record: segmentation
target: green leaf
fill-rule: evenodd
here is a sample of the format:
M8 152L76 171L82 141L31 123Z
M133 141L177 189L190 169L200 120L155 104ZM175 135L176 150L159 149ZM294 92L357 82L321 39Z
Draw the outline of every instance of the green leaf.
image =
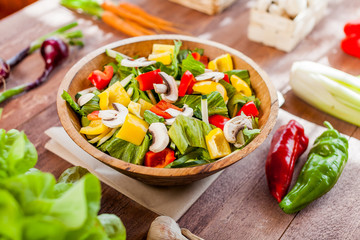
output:
M182 108L185 104L189 106L190 108L194 109L199 105L201 104L201 95L186 95L180 99L175 103L173 104L175 105Z
M8 192L6 190L0 189L0 239L18 240L22 240L22 230L23 216L22 211L18 203L14 197Z
M112 138L111 138L99 147L100 150L104 152L108 152L111 156L133 164L142 165L146 152L147 152L150 145L150 140L149 136L146 135L141 145L139 146L136 145L116 137L116 133L115 132Z
M100 108L99 103L100 99L96 94L91 100L82 106L81 110L84 114L86 116L94 111L100 110Z
M179 63L182 63L183 60L186 59L186 58L190 52L190 51L186 49L186 50L184 49L182 50L180 50L177 58Z
M205 136L212 130L211 126L207 124L200 120L183 116L184 115L178 115L173 125L169 129L168 133L171 139L179 150L181 154L185 154L191 147L198 147L206 149L206 145Z
M117 54L115 59L118 63L118 68L117 72L120 76L120 80L124 79L125 78L131 74L134 73L135 77L139 74L138 73L135 69L136 68L125 67L120 64L122 60L123 59L125 58L120 55L121 54Z
M247 102L254 101L255 104L258 109L261 103L259 99L258 99L254 96L247 97L241 93L237 93L231 98L230 98L227 104L227 107L229 111L230 117L231 118L236 116L236 115L243 105L245 105Z
M147 123L152 124L150 123L163 122L161 123L165 122L165 119L162 117L157 115L149 110L146 110L144 113L144 119Z
M168 166L172 168L177 168L194 166L208 163L212 162L212 161L208 152L208 151L202 148L196 148L195 150L190 152L190 153L184 155L177 159Z
M250 86L251 86L250 80L250 76L248 70L233 70L229 71L223 73L228 74L229 78L230 81L232 75L236 75L237 76L243 80Z
M125 240L126 238L126 230L121 220L116 215L110 214L102 214L98 216L98 218L106 233L109 238L113 240Z
M84 168L79 166L75 166L67 169L61 174L58 180L59 183L63 182L66 183L74 183L78 181L84 176L90 172L88 170Z
M81 110L80 106L76 103L68 93L64 90L61 96L71 107L75 112L82 116L85 116L85 113Z
M182 61L182 74L183 74L188 70L195 76L202 74L205 72L205 65L202 63L194 59L192 55L190 54L188 54L187 58Z
M234 86L227 82L223 80L220 80L219 83L223 85L225 87L227 94L227 95L229 99L233 97L237 92L236 88Z
M38 156L35 148L24 133L14 129L10 130L6 133L6 131L0 128L0 179L21 174L26 172L36 164Z
M228 114L228 110L225 102L222 96L219 92L215 91L205 96L207 96L208 108L208 114L209 116L217 114L227 117L229 116ZM201 103L197 105L194 110L194 114L197 118L202 119L201 110Z
M104 11L97 0L61 0L60 3L62 5L70 9L77 10L81 10L81 11L91 15L98 16L96 17L101 18L103 11Z
M246 127L243 129L243 133L245 141L245 145L246 145L250 142L259 134L260 134L260 129L251 129L251 130Z

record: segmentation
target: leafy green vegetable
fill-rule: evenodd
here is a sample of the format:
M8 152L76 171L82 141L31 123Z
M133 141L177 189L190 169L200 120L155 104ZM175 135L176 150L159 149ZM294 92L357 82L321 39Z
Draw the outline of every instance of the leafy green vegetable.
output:
M196 49L191 52L196 52L200 54L201 56L204 55L204 49L194 48Z
M197 147L201 148L206 149L206 145L205 136L212 130L211 126L198 119L190 118L182 115L178 115L173 125L169 129L168 133L171 139L175 144L181 154L185 154L191 147Z
M150 144L150 140L149 136L146 135L141 145L139 146L136 145L116 137L116 133L114 133L113 137L108 140L98 148L104 152L108 152L110 155L114 157L130 163L141 165L143 164L143 162L145 155L148 150Z
M172 56L172 62L170 67L172 70L173 71L171 75L172 76L176 79L176 78L179 73L178 61L177 57L179 53L182 43L183 42L174 40L174 54Z
M138 81L133 78L132 78L130 82L125 88L127 91L130 87L131 88L133 89L133 93L131 97L131 100L135 102L136 102L141 98L146 101L151 103L151 101L146 94L146 93L139 89L139 86Z
M186 49L181 49L183 50L180 50L178 55L177 58L179 63L182 63L183 60L186 59L186 58L190 52L190 51Z
M86 114L82 111L80 107L72 98L68 93L64 90L61 96L71 107L75 112L82 116L86 116Z
M126 239L126 233L123 224L116 216L112 215L97 216L100 206L101 189L99 180L93 175L89 174L83 169L79 167L72 168L64 172L57 183L53 175L36 170L29 170L36 164L37 156L36 149L28 140L25 134L16 130L6 131L0 128L0 235L0 239L52 239L59 240L96 239Z
M202 74L205 72L205 65L202 63L194 59L192 55L191 54L187 54L189 55L182 61L182 74L183 74L188 70L195 76Z
M173 162L168 165L169 167L174 168L187 167L204 164L212 162L212 161L208 152L208 151L202 148L196 148L195 150L190 152L190 153L184 155L177 159Z
M228 110L225 102L222 96L219 92L215 91L205 96L207 96L208 108L208 114L209 116L217 114L227 117L229 116L228 114ZM197 105L194 110L194 114L197 118L202 119L201 110L201 103Z
M223 85L225 87L227 94L227 95L229 99L233 97L237 92L236 88L234 86L227 82L223 80L220 80L219 83Z
M243 130L243 133L245 141L245 145L246 145L251 141L259 134L260 134L260 129L253 129L249 130L246 126Z
M98 219L103 227L104 227L105 232L106 232L110 239L117 240L125 240L126 238L126 230L122 222L119 218L112 214L102 214L98 216Z
M151 124L152 123L161 122L165 122L165 119L162 117L157 115L149 110L146 110L144 113L144 119L147 123Z
M259 99L254 96L247 97L241 93L237 93L228 101L227 105L229 112L231 118L236 116L236 115L243 105L250 101L254 101L255 104L258 109L261 103Z
M108 86L109 88L111 86L115 83L121 80L120 77L120 75L119 74L115 72L113 75L113 76Z
M60 3L62 5L68 8L76 10L81 10L81 11L91 15L98 16L96 17L101 18L103 11L104 11L97 0L61 0Z
M228 74L230 80L232 75L236 75L237 76L243 80L250 86L251 86L250 80L250 76L248 70L233 70L229 71L223 73Z
M201 95L186 95L182 98L173 104L176 106L181 107L183 107L185 103L187 105L191 108L194 109L199 105L201 104Z
M125 67L120 64L123 58L124 60L124 57L119 54L117 54L115 58L118 63L118 68L117 72L120 76L120 80L124 79L125 78L131 74L133 73L136 77L138 74L138 73L135 68Z
M0 129L0 179L9 177L24 173L34 166L37 161L37 153L35 148L24 133L13 129L7 132L3 129Z
M86 116L94 111L100 110L100 108L99 103L100 99L96 94L92 99L85 104L83 105L81 109L82 111L85 115Z

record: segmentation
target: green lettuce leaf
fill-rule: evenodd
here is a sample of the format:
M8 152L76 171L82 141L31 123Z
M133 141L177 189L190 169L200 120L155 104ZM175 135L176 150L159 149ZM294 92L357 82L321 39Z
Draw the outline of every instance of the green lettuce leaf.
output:
M61 96L70 106L75 112L82 116L86 116L84 112L82 111L80 107L72 98L68 93L64 90Z
M259 134L260 134L260 129L251 129L251 130L246 127L243 129L243 133L245 141L245 145L246 145L250 142Z
M202 148L196 148L195 150L190 152L190 153L184 155L177 159L173 162L168 165L167 167L176 168L187 167L205 164L208 163L213 162L211 159L209 154L208 151Z
M99 103L100 99L96 94L90 101L83 105L81 109L85 116L86 116L94 111L100 110L100 108Z
M0 239L22 240L22 233L23 215L22 211L18 203L14 197L10 193L5 190L0 189Z
M228 114L228 110L225 102L222 96L219 92L215 91L207 95L208 109L208 114L209 116L217 114L227 117L229 116ZM197 105L194 110L194 114L197 118L202 119L201 108L201 103Z
M228 74L230 80L232 75L236 75L237 76L243 80L250 86L251 86L250 80L250 76L248 70L233 70L229 71L223 73Z
M103 227L108 237L113 240L125 240L126 238L126 230L121 220L116 215L110 214L102 214L98 216L98 219Z
M182 115L178 115L173 125L169 129L168 133L171 139L175 144L181 154L185 154L188 151L193 147L196 147L206 149L206 145L205 136L212 130L211 126L200 120L188 117Z
M231 118L236 116L236 115L243 105L250 101L254 101L255 104L258 109L261 103L259 99L254 96L247 97L241 93L237 93L231 98L230 98L227 104L227 109L228 107L229 113Z
M227 94L227 95L229 99L233 97L237 92L236 88L234 86L227 82L223 80L220 80L219 83L223 85L225 87Z
M150 145L150 140L149 136L146 135L141 145L139 146L136 145L116 137L116 133L115 133L112 138L111 138L99 147L100 151L107 152L112 156L119 159L123 160L123 161L135 164L142 165L146 152L147 152Z
M17 175L26 172L36 164L38 156L35 148L31 142L28 139L24 132L20 132L14 129L10 130L7 133L4 129L0 129L0 179L9 177Z
M189 55L182 61L182 67L181 65L182 70L182 74L183 74L188 70L195 76L202 74L205 72L205 65L202 63L194 59L192 55L191 54L187 54Z
M162 117L157 115L149 110L146 110L144 113L144 119L147 123L152 124L150 123L163 122L161 123L165 122L165 119Z
M175 105L182 108L184 105L185 104L189 106L190 108L194 109L199 105L201 105L201 95L186 95L180 99L176 102L173 104Z

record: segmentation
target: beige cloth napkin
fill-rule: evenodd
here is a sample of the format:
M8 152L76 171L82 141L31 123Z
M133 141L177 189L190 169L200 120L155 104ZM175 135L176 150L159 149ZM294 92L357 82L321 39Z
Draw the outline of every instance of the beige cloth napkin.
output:
M52 127L44 132L52 139L46 143L45 148L59 156L74 165L81 166L87 169L96 176L103 182L150 210L160 215L166 215L178 220L205 191L215 180L221 173L220 172L201 180L185 186L169 187L157 187L148 185L126 176L99 161L87 153L74 143L62 127Z

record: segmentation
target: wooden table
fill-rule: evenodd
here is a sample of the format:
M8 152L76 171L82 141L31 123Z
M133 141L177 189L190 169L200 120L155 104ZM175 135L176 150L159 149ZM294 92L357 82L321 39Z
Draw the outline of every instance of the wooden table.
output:
M296 215L286 215L279 208L268 192L266 181L264 175L264 159L254 161L241 161L226 170L198 200L179 221L180 225L207 239L340 239L345 238L360 239L360 208L357 200L360 196L359 180L360 164L354 169L348 170L355 177L343 180L327 195ZM202 36L225 44L241 51L257 62L269 75L277 89L285 93L286 102L282 108L300 117L320 125L325 120L330 121L337 130L360 140L360 132L359 128L320 112L294 96L288 85L290 67L295 60L311 60L324 63L356 75L360 74L360 60L344 54L338 46L343 35L342 28L345 22L359 17L360 2L356 0L335 0L330 3L327 15L294 51L287 53L249 41L246 34L249 16L249 1L239 0L223 13L216 16L209 16L163 0L137 0L133 1L150 12L164 18L188 26L186 30L195 36ZM39 154L39 160L36 167L44 171L50 172L57 176L71 165L43 148L49 139L43 132L51 126L60 126L55 103L57 89L62 79L71 66L86 54L103 45L127 37L97 20L72 12L58 5L56 1L40 1L0 21L0 52L2 57L7 59L23 48L33 39L77 19L85 35L85 47L80 50L73 50L69 59L51 75L51 79L42 86L28 93L0 105L4 108L0 126L8 130L14 128L25 131L29 138L35 145ZM113 213L119 216L125 224L128 234L128 239L141 239L145 237L150 224L157 215L103 184L102 206L101 212ZM14 70L6 87L10 87L36 79L43 69L43 62L38 52L29 57ZM318 214L316 210L324 205L329 207L327 212ZM340 192L344 185L347 192Z

